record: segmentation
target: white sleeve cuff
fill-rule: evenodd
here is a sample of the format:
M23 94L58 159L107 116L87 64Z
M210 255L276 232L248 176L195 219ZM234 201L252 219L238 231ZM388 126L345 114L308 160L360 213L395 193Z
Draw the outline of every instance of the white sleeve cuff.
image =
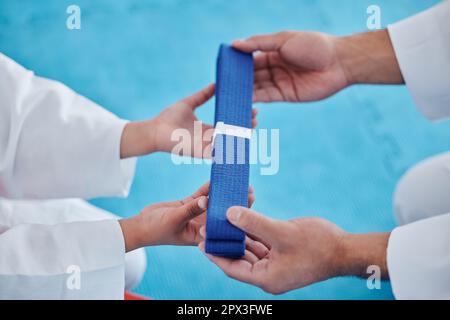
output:
M436 120L450 117L450 1L445 1L432 8L407 19L389 26L388 29L400 67L407 86L418 108L423 115L431 120Z
M397 228L392 231L389 241L387 251L387 262L390 279L394 295L398 299L450 299L450 213L422 220L403 226Z
M123 130L128 121L117 119L114 125L111 126L111 135L105 134L106 139L105 144L109 146L109 150L104 156L103 162L105 165L103 171L98 173L99 174L98 179L103 180L102 187L98 189L102 190L101 196L119 196L124 197L128 196L134 176L137 158L120 159L120 146ZM92 194L96 195L96 190L92 190Z

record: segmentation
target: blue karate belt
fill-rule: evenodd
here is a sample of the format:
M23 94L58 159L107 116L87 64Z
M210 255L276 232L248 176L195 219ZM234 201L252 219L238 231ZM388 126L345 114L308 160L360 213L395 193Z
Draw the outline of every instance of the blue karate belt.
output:
M248 207L249 167L249 150L251 130L253 83L253 60L252 55L238 51L227 45L221 45L218 56L215 95L216 99L215 112L215 132L213 147L211 177L207 215L205 251L209 254L231 258L239 258L245 255L245 233L228 222L226 215L228 208L235 206L241 206ZM242 128L241 134L234 130Z

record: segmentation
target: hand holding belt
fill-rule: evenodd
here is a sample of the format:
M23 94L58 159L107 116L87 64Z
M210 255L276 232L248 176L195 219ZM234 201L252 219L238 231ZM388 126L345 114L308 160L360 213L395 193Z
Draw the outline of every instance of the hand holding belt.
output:
M253 87L253 60L252 55L238 51L227 45L221 45L217 62L216 97L215 122L216 128L213 141L213 159L207 216L205 251L210 254L234 258L242 257L245 253L245 233L228 222L225 214L230 206L248 206L249 166L249 147L251 135L251 122Z

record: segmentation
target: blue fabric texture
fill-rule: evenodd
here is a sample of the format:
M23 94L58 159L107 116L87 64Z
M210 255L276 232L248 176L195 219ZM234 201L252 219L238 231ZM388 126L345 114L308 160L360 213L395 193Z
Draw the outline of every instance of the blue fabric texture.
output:
M249 166L249 139L227 135L218 134L214 140L213 159L211 174L211 182L207 214L205 251L210 254L232 258L238 258L243 256L245 252L245 233L228 222L226 215L227 209L232 206L248 206ZM242 127L251 128L252 97L253 91L253 59L251 54L240 52L227 45L221 45L217 62L215 123L220 122L231 125Z

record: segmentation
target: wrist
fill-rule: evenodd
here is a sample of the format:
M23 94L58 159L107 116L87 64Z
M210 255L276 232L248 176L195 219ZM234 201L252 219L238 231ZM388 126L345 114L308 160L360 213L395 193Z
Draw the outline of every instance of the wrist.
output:
M142 225L139 219L140 215L139 215L119 220L120 227L121 227L124 239L125 245L125 251L128 252L144 246L145 246L142 240L142 235L143 233L141 229Z
M122 135L120 147L120 154L122 159L126 158L139 156L152 153L157 151L156 140L157 122L155 118L150 120L130 122L125 125Z
M336 262L339 275L344 276L358 276L364 278L368 276L368 267L374 265L380 268L382 278L388 278L387 261L387 247L390 233L378 233L354 234L346 233L340 240L339 249L337 252Z
M368 32L347 36L334 38L337 57L346 76L349 84L367 83L368 84L403 84L404 80L387 30L380 30L378 31Z

